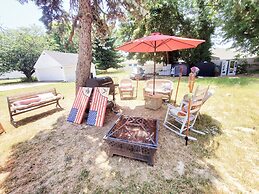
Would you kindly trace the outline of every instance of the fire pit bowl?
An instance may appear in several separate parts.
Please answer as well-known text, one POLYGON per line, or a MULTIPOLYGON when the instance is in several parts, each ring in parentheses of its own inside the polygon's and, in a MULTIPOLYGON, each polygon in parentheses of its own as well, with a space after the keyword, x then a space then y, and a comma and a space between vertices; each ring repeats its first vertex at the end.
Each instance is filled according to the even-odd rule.
POLYGON ((118 119, 112 127, 104 137, 104 141, 105 140, 109 146, 109 156, 118 155, 123 156, 139 160, 144 161, 153 166, 154 162, 154 155, 157 149, 158 143, 158 124, 157 120, 151 119, 146 119, 139 117, 133 117, 122 115, 118 119))

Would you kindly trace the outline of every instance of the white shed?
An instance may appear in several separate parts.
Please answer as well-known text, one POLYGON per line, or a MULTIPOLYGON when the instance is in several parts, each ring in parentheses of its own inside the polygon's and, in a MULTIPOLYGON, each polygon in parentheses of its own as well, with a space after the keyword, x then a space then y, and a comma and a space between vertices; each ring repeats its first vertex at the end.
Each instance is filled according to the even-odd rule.
MULTIPOLYGON (((56 51, 43 51, 39 58, 35 64, 34 67, 36 76, 39 82, 40 81, 75 81, 76 75, 76 67, 78 59, 78 54, 69 53, 65 53, 56 51)), ((91 66, 91 72, 95 78, 96 74, 95 66, 93 63, 91 66)))

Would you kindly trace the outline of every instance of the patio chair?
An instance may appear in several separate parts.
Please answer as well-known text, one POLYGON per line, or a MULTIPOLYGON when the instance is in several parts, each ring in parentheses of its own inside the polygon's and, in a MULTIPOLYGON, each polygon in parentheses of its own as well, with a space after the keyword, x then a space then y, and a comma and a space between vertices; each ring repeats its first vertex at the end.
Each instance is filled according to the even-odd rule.
POLYGON ((127 98, 128 97, 133 98, 133 94, 134 90, 133 84, 131 79, 123 79, 120 81, 119 88, 120 97, 121 99, 125 98, 125 94, 127 98))
MULTIPOLYGON (((187 125, 188 113, 187 115, 188 107, 188 103, 189 102, 184 99, 183 99, 179 107, 174 106, 168 103, 168 107, 165 119, 163 125, 168 129, 180 136, 185 137, 184 131, 188 130, 187 129, 187 125)), ((194 129, 194 125, 196 121, 199 114, 199 112, 202 106, 206 101, 206 100, 213 94, 207 91, 203 98, 193 98, 192 103, 190 109, 190 121, 189 130, 190 130, 199 134, 205 135, 205 133, 201 131, 194 129)), ((197 140, 196 138, 189 136, 187 137, 191 140, 197 140)))

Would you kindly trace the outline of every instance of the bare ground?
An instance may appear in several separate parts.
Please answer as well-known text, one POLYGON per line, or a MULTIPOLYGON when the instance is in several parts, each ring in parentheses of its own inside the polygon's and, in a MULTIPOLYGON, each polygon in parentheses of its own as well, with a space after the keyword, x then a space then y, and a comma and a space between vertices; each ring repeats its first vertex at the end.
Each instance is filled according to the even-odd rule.
POLYGON ((103 137, 113 124, 118 117, 112 112, 107 112, 105 127, 91 127, 84 124, 77 125, 66 122, 66 118, 61 116, 51 130, 41 131, 32 139, 19 144, 13 147, 13 151, 8 163, 4 168, 0 169, 0 173, 6 173, 7 177, 1 186, 8 193, 167 193, 171 192, 176 193, 199 193, 216 192, 212 185, 213 181, 218 180, 213 168, 207 166, 202 158, 201 149, 208 155, 208 150, 199 148, 200 144, 192 143, 188 146, 185 146, 184 141, 162 126, 162 121, 165 115, 166 108, 165 104, 159 111, 148 110, 144 108, 144 101, 134 101, 126 100, 120 102, 120 106, 123 107, 123 115, 141 116, 145 118, 153 118, 159 120, 159 147, 156 153, 155 160, 155 165, 152 167, 143 162, 117 156, 111 157, 107 156, 109 151, 103 139, 103 137))

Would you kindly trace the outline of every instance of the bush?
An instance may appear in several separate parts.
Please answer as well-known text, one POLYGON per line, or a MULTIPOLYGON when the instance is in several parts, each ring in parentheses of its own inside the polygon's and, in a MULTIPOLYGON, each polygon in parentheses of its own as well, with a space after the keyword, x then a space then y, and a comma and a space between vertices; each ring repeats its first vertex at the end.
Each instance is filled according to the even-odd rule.
POLYGON ((238 63, 237 70, 237 74, 243 74, 247 73, 247 69, 249 64, 248 63, 244 61, 243 63, 239 64, 238 63))
POLYGON ((38 81, 36 77, 31 77, 33 78, 29 79, 26 77, 22 78, 21 77, 21 82, 37 82, 38 81))

